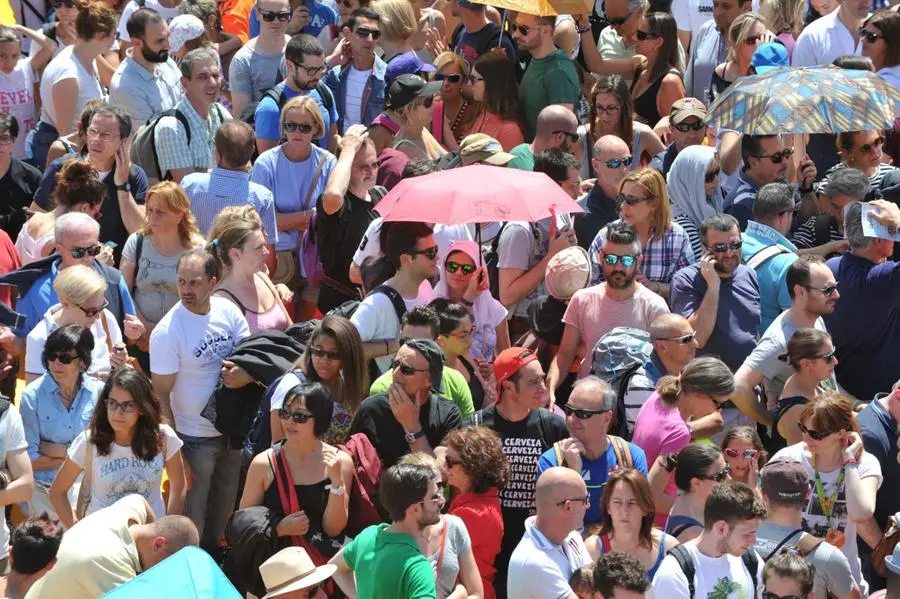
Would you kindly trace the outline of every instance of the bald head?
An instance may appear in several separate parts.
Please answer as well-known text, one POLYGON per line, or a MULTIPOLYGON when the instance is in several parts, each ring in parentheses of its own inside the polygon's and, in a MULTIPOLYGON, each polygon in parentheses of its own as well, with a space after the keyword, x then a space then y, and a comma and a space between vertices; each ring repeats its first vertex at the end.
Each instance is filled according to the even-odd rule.
POLYGON ((667 313, 656 318, 652 323, 650 329, 651 338, 655 340, 659 339, 668 338, 684 334, 689 334, 692 328, 688 320, 679 314, 671 313, 667 313))
POLYGON ((215 145, 218 156, 219 167, 230 169, 236 169, 244 167, 251 161, 256 143, 254 132, 251 126, 237 119, 232 119, 222 124, 217 131, 214 140, 215 145))
POLYGON ((606 135, 599 138, 595 143, 593 149, 593 154, 596 158, 604 161, 613 158, 617 158, 621 155, 630 153, 630 148, 622 139, 614 135, 606 135))
POLYGON ((559 502, 585 496, 587 491, 584 481, 579 473, 569 468, 561 467, 553 467, 543 472, 538 479, 536 487, 536 502, 538 506, 545 505, 554 505, 559 502))
POLYGON ((567 108, 560 105, 550 105, 541 110, 537 117, 536 128, 536 135, 540 137, 548 137, 553 135, 555 131, 570 131, 574 132, 578 126, 577 118, 573 112, 567 108))

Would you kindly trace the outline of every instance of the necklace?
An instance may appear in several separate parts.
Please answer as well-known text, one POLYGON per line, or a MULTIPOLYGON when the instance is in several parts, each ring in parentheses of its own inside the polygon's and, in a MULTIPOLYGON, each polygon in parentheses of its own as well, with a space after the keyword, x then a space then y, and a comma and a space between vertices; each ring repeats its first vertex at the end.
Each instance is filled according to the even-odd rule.
MULTIPOLYGON (((463 98, 461 105, 457 113, 451 126, 451 130, 458 142, 461 137, 458 132, 458 128, 461 124, 462 119, 465 113, 468 104, 467 100, 463 98)), ((484 113, 482 111, 482 116, 484 113)))

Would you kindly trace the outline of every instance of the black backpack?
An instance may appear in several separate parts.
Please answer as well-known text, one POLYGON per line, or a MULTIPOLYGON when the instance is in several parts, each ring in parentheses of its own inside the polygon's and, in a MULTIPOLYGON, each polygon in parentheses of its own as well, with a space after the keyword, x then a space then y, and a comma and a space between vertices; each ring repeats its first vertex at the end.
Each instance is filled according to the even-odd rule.
MULTIPOLYGON (((696 573, 695 565, 688 550, 682 545, 677 545, 668 551, 669 555, 673 556, 686 578, 689 589, 689 599, 694 599, 695 595, 695 584, 694 580, 696 573)), ((758 597, 758 579, 757 575, 759 567, 759 558, 754 549, 750 547, 740 558, 750 574, 753 582, 753 598, 758 597)))

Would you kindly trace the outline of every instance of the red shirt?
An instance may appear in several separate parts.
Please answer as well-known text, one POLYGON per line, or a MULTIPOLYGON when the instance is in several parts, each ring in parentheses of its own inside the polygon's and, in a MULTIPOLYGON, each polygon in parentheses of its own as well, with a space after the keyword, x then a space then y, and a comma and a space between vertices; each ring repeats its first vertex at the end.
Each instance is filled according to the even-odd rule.
MULTIPOLYGON (((14 245, 6 231, 0 230, 0 275, 8 273, 21 267, 21 263, 14 245)), ((11 300, 11 295, 14 288, 10 286, 0 286, 0 301, 8 306, 12 307, 11 300)))
POLYGON ((456 497, 450 505, 449 513, 462 519, 470 535, 474 559, 477 563, 484 587, 484 599, 496 599, 492 580, 496 571, 494 564, 496 556, 500 551, 504 528, 499 496, 499 491, 494 487, 481 494, 464 493, 456 497))

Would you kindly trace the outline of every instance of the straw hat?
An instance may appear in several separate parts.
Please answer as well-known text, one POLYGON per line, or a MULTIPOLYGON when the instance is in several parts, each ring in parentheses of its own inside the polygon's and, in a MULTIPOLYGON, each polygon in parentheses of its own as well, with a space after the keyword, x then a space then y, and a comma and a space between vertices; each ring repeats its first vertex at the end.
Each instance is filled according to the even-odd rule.
POLYGON ((304 549, 299 547, 292 546, 281 550, 264 562, 259 568, 267 593, 262 599, 268 599, 313 586, 331 577, 337 571, 337 566, 330 564, 317 567, 304 549))

